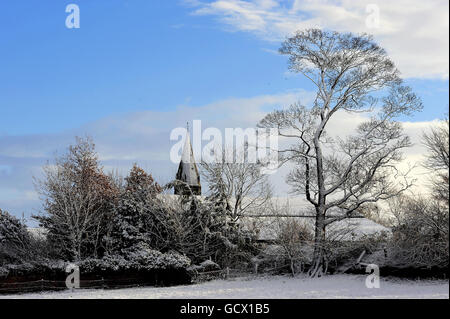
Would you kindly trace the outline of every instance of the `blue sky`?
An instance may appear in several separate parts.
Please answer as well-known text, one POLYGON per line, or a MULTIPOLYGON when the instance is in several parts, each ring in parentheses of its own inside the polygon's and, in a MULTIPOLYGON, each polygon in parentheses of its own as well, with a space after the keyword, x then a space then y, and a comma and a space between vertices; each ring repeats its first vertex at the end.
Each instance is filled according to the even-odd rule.
MULTIPOLYGON (((305 96, 304 92, 313 89, 307 81, 287 73, 286 58, 275 53, 281 41, 288 33, 287 22, 298 21, 298 26, 316 26, 356 32, 369 31, 358 25, 358 19, 337 19, 333 12, 332 19, 327 16, 329 7, 346 9, 338 14, 364 12, 345 1, 321 1, 322 7, 293 1, 253 0, 244 1, 236 0, 209 1, 87 0, 59 1, 16 0, 0 2, 0 206, 18 214, 38 209, 38 201, 32 185, 32 176, 39 175, 39 167, 73 140, 74 135, 91 134, 96 139, 105 159, 105 165, 129 167, 132 161, 140 162, 150 170, 159 170, 160 164, 147 162, 146 155, 124 156, 112 153, 112 149, 126 146, 151 148, 156 135, 161 140, 174 127, 196 116, 212 123, 236 116, 233 104, 249 110, 249 122, 236 123, 252 125, 250 119, 257 121, 255 114, 305 96), (80 6, 81 29, 68 29, 65 25, 67 14, 65 8, 70 2, 80 6), (153 126, 154 131, 136 134, 137 124, 122 133, 123 119, 148 119, 142 126, 153 126), (177 119, 169 123, 154 119, 177 119), (211 111, 216 106, 221 112, 211 111), (115 135, 116 140, 106 138, 115 135)), ((448 2, 435 0, 427 7, 420 7, 426 20, 419 30, 412 24, 396 25, 392 22, 413 20, 417 13, 411 9, 401 11, 396 7, 383 2, 379 5, 386 20, 386 29, 374 30, 375 38, 391 52, 404 73, 408 84, 423 98, 425 110, 406 120, 414 122, 432 121, 448 112, 448 40, 441 40, 440 32, 448 35, 448 2)), ((170 167, 160 174, 166 178, 174 169, 170 167)))
MULTIPOLYGON (((277 49, 280 43, 266 42, 248 33, 223 31, 215 17, 192 15, 192 8, 180 1, 113 0, 109 1, 77 1, 81 12, 81 29, 67 29, 64 23, 67 15, 64 1, 19 1, 2 2, 0 14, 0 38, 4 49, 0 51, 1 68, 0 81, 0 104, 3 112, 0 120, 1 134, 16 135, 46 132, 55 132, 68 128, 72 128, 108 115, 139 110, 172 109, 178 105, 201 105, 226 98, 270 94, 301 87, 307 89, 309 83, 298 78, 285 76, 286 59, 268 51, 277 49)), ((415 120, 429 120, 445 112, 449 81, 416 79, 409 82, 424 99, 427 111, 416 116, 415 120)))
POLYGON ((192 16, 188 7, 177 1, 81 1, 79 3, 81 16, 81 28, 76 30, 65 28, 65 1, 25 1, 3 2, 0 15, 2 47, 7 50, 1 50, 0 101, 3 115, 0 120, 1 133, 15 135, 44 132, 54 132, 95 120, 107 115, 139 110, 171 109, 178 105, 203 104, 233 96, 251 96, 299 87, 297 80, 284 80, 285 60, 262 49, 266 48, 277 49, 275 45, 263 43, 250 35, 224 32, 210 18, 192 16))

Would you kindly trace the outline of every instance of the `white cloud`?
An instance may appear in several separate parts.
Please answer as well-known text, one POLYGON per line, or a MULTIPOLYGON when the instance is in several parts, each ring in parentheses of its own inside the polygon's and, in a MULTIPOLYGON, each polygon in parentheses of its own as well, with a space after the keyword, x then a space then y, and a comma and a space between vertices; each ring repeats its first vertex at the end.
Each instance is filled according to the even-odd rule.
POLYGON ((449 50, 449 0, 398 0, 394 1, 382 0, 298 0, 286 1, 264 0, 216 0, 211 2, 195 1, 185 1, 195 8, 193 14, 217 16, 222 23, 231 31, 239 31, 250 32, 265 40, 279 42, 297 30, 314 27, 331 29, 339 31, 364 32, 375 35, 376 39, 389 53, 405 77, 410 78, 448 78, 449 66, 448 60, 449 50), (379 28, 371 28, 365 23, 372 11, 367 12, 367 6, 374 3, 379 9, 379 28))
MULTIPOLYGON (((7 136, 0 139, 0 208, 9 210, 19 216, 24 210, 27 216, 39 209, 40 203, 33 189, 33 176, 40 177, 41 167, 52 160, 54 152, 60 153, 74 142, 74 136, 92 135, 106 172, 115 169, 125 175, 135 161, 162 183, 169 182, 175 175, 178 166, 170 161, 170 149, 176 143, 169 140, 172 128, 185 127, 187 121, 202 120, 202 128, 215 127, 220 129, 242 127, 240 128, 254 127, 261 118, 269 111, 282 108, 300 100, 305 104, 310 104, 314 95, 310 92, 299 90, 267 95, 245 98, 235 98, 219 101, 203 106, 191 107, 181 106, 173 111, 146 111, 130 113, 125 115, 107 117, 74 130, 48 135, 31 135, 16 137, 7 136)), ((412 138, 415 145, 406 152, 406 162, 417 162, 422 160, 424 151, 423 147, 420 143, 420 136, 433 122, 412 123, 406 122, 404 126, 406 131, 412 138)), ((357 125, 366 119, 364 114, 355 114, 337 113, 335 118, 329 123, 329 131, 341 136, 350 134, 357 125)), ((290 191, 285 182, 285 175, 290 167, 284 167, 271 177, 276 193, 283 196, 290 191)), ((421 170, 414 172, 421 185, 419 190, 423 190, 427 183, 421 170)))
POLYGON ((228 127, 254 127, 259 120, 263 117, 266 111, 293 103, 300 100, 310 104, 313 94, 299 90, 272 95, 268 95, 246 98, 233 98, 209 104, 204 106, 192 107, 180 106, 174 111, 146 111, 129 113, 125 115, 107 117, 73 130, 45 135, 4 136, 0 140, 0 208, 5 209, 19 217, 23 211, 28 217, 40 208, 40 203, 34 190, 33 177, 40 178, 42 173, 41 167, 48 162, 52 162, 55 153, 62 154, 69 145, 74 143, 74 137, 89 135, 93 137, 101 161, 105 171, 117 170, 124 175, 135 162, 148 171, 161 183, 169 182, 176 175, 177 165, 170 162, 170 150, 174 143, 170 141, 170 133, 172 129, 179 127, 185 127, 187 121, 198 119, 202 121, 203 128, 214 127, 221 129, 228 127))

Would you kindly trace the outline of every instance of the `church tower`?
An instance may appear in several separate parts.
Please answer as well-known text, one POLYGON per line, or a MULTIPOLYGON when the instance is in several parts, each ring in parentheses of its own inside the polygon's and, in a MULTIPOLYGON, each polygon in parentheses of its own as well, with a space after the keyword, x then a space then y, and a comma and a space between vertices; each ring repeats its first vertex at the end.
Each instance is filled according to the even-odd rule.
POLYGON ((201 195, 201 190, 200 177, 197 166, 195 162, 193 151, 190 138, 189 128, 188 128, 185 140, 185 144, 183 150, 181 161, 176 176, 176 180, 183 182, 185 184, 176 185, 174 191, 174 195, 190 195, 190 191, 186 186, 187 184, 194 195, 201 195))

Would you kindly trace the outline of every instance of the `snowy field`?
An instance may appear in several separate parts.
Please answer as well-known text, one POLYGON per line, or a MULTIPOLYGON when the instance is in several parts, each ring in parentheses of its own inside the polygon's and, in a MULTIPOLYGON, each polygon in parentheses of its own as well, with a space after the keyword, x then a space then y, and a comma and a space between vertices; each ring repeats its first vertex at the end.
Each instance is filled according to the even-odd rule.
POLYGON ((311 279, 304 277, 298 277, 294 278, 282 276, 248 279, 218 280, 196 285, 164 288, 138 288, 114 290, 83 290, 72 292, 52 292, 7 296, 0 296, 0 298, 39 299, 94 299, 98 298, 105 299, 156 299, 160 298, 171 299, 222 299, 266 299, 270 298, 293 299, 326 298, 326 299, 347 298, 449 298, 449 282, 444 280, 436 281, 418 281, 394 279, 381 280, 380 288, 368 289, 365 285, 365 276, 347 275, 336 275, 318 279, 311 279))

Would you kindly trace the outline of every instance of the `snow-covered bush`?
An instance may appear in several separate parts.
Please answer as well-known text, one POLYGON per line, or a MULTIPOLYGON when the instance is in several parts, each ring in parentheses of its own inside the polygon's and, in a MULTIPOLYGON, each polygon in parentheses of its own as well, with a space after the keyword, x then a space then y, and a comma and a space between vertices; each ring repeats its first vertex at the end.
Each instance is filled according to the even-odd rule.
POLYGON ((128 250, 125 258, 128 263, 128 267, 140 270, 143 269, 147 270, 158 269, 171 269, 186 268, 190 265, 190 261, 187 257, 180 254, 174 252, 162 253, 159 251, 151 249, 146 243, 141 243, 136 246, 128 250))
POLYGON ((147 244, 142 243, 126 252, 126 255, 108 255, 101 259, 86 259, 77 263, 83 273, 84 272, 92 274, 104 272, 135 271, 146 271, 172 269, 185 269, 190 265, 190 261, 187 257, 175 252, 162 253, 152 249, 147 244))
POLYGON ((447 268, 449 263, 449 213, 447 204, 434 200, 429 200, 421 198, 408 199, 403 206, 402 214, 397 216, 398 222, 393 229, 393 236, 388 248, 388 264, 391 266, 404 267, 434 267, 447 268))
POLYGON ((384 250, 390 237, 388 233, 382 233, 367 234, 359 237, 357 240, 349 240, 345 241, 329 240, 325 242, 327 249, 326 259, 328 270, 332 272, 338 271, 341 267, 355 264, 361 255, 368 256, 384 250))
POLYGON ((220 266, 216 263, 211 260, 206 260, 199 264, 199 266, 205 271, 210 271, 219 270, 220 268, 220 266))
MULTIPOLYGON (((305 225, 292 218, 277 218, 278 227, 279 231, 276 242, 279 248, 278 252, 281 256, 277 256, 278 261, 281 259, 288 263, 293 276, 298 272, 303 270, 305 264, 309 262, 311 256, 307 253, 311 251, 307 248, 313 239, 313 235, 308 227, 305 225)), ((266 257, 270 259, 270 255, 266 257)))
POLYGON ((43 279, 52 280, 65 280, 66 275, 65 272, 66 262, 60 261, 41 260, 39 261, 26 262, 18 264, 7 264, 1 267, 0 268, 0 282, 5 281, 12 280, 16 282, 29 281, 34 281, 43 279))
POLYGON ((11 215, 7 212, 0 209, 0 266, 9 263, 20 263, 25 261, 29 261, 31 253, 32 238, 27 230, 25 225, 21 223, 18 219, 11 215))
POLYGON ((255 245, 255 235, 244 228, 242 224, 237 221, 232 219, 227 208, 226 201, 216 197, 209 197, 204 199, 200 199, 196 197, 185 198, 178 199, 175 207, 172 208, 172 213, 168 215, 171 219, 172 238, 173 242, 172 249, 184 254, 190 258, 193 263, 197 264, 209 259, 211 259, 223 268, 228 267, 234 267, 244 261, 248 261, 253 257, 256 252, 255 245))
POLYGON ((8 276, 9 272, 9 270, 5 267, 1 267, 0 265, 0 279, 5 278, 8 276))
POLYGON ((189 258, 185 256, 175 252, 168 252, 170 253, 165 253, 159 256, 156 264, 159 269, 169 269, 173 268, 176 269, 183 268, 187 268, 190 264, 191 262, 189 258))

